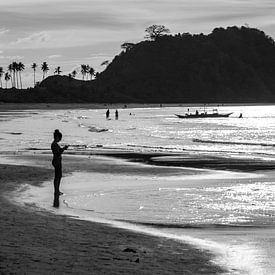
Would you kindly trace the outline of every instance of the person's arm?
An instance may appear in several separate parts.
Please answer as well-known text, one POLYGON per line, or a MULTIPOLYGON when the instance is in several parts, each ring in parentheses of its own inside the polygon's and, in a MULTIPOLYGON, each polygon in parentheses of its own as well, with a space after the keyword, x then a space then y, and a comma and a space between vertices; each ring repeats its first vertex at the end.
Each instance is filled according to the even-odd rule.
POLYGON ((61 153, 62 153, 66 150, 67 150, 69 146, 67 145, 66 145, 62 148, 60 148, 61 153))
POLYGON ((63 152, 68 149, 68 145, 67 145, 62 148, 56 143, 55 143, 53 144, 52 145, 52 151, 55 157, 60 157, 63 152))

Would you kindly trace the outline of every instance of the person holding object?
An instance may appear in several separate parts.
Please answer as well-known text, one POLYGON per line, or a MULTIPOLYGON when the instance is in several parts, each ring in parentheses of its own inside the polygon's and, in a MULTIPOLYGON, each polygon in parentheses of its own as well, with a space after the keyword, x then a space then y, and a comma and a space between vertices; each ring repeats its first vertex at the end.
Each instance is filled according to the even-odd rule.
POLYGON ((54 184, 54 192, 55 196, 58 196, 63 194, 59 189, 62 176, 62 153, 66 150, 68 149, 68 145, 61 147, 59 146, 58 142, 60 142, 62 138, 62 133, 57 129, 53 132, 54 140, 51 145, 51 149, 53 154, 52 166, 53 165, 55 169, 54 184))

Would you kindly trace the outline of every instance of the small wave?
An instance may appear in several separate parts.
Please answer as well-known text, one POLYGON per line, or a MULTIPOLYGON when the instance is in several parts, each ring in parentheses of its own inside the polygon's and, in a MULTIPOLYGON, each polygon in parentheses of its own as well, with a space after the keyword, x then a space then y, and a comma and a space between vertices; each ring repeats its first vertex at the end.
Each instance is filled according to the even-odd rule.
POLYGON ((32 147, 28 147, 26 148, 25 149, 25 150, 32 151, 46 151, 50 149, 48 148, 42 148, 32 147))
POLYGON ((22 135, 24 133, 18 132, 6 132, 7 134, 16 135, 22 135))
POLYGON ((102 132, 106 132, 110 130, 106 128, 99 128, 92 126, 87 126, 81 123, 77 125, 82 128, 88 128, 88 131, 91 132, 99 133, 102 132))
POLYGON ((172 147, 158 146, 141 145, 129 144, 127 144, 127 147, 140 148, 150 149, 157 150, 155 149, 160 150, 168 150, 173 151, 178 150, 176 151, 181 151, 186 150, 181 148, 176 147, 172 147))
POLYGON ((169 223, 164 223, 144 222, 139 222, 127 220, 117 220, 117 221, 130 223, 131 224, 143 226, 147 226, 157 228, 173 228, 178 229, 176 228, 185 229, 199 229, 203 230, 210 229, 229 229, 240 228, 251 229, 267 227, 274 227, 271 225, 251 225, 231 224, 189 224, 169 223))
POLYGON ((259 146, 268 146, 275 147, 275 144, 271 143, 267 143, 253 142, 246 142, 230 141, 212 140, 195 139, 191 140, 194 142, 203 143, 222 144, 242 145, 259 146))
POLYGON ((88 128, 89 133, 90 132, 94 132, 98 133, 102 132, 106 132, 109 130, 105 128, 98 128, 91 126, 89 127, 88 128))
POLYGON ((85 144, 70 144, 69 147, 69 149, 81 150, 86 149, 89 147, 85 144))
POLYGON ((90 209, 75 208, 75 207, 70 206, 68 202, 67 202, 64 198, 63 203, 67 208, 76 210, 80 210, 90 212, 94 212, 94 210, 90 209))

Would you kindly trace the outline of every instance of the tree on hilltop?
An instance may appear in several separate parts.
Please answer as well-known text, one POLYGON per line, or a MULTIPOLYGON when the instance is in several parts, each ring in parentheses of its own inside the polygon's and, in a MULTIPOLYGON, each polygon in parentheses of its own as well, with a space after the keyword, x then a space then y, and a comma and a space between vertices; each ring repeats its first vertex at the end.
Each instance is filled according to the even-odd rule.
POLYGON ((151 25, 145 29, 146 34, 147 33, 145 37, 147 39, 155 40, 160 37, 166 34, 170 33, 170 30, 163 25, 151 25))
POLYGON ((72 78, 75 78, 77 74, 77 71, 75 70, 74 69, 71 73, 72 78))
POLYGON ((86 79, 87 81, 89 76, 90 66, 88 65, 86 65, 86 79))
POLYGON ((59 66, 56 68, 55 69, 54 74, 61 75, 59 74, 63 71, 61 71, 61 67, 59 66))
POLYGON ((87 73, 88 69, 88 65, 82 64, 81 67, 82 80, 84 80, 85 77, 87 73))
POLYGON ((43 73, 43 81, 46 75, 49 70, 49 66, 48 66, 47 62, 43 62, 41 66, 41 69, 43 73))
POLYGON ((127 51, 133 48, 135 44, 134 43, 126 42, 122 44, 121 47, 122 49, 127 51))
POLYGON ((94 68, 90 67, 89 68, 88 72, 90 76, 91 81, 93 79, 91 78, 95 75, 95 71, 94 68))

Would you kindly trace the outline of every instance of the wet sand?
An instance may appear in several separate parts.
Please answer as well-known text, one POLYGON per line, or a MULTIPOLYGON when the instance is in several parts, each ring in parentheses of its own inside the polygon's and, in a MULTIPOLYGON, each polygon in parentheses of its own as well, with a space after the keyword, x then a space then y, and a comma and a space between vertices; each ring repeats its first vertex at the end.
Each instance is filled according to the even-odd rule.
MULTIPOLYGON (((38 186, 45 181, 52 179, 53 173, 50 163, 51 155, 30 154, 28 155, 10 155, 7 164, 0 164, 0 205, 1 209, 0 216, 0 272, 4 274, 17 273, 38 274, 47 274, 51 273, 60 274, 64 273, 83 274, 209 274, 219 274, 223 272, 222 268, 211 263, 212 255, 208 252, 196 249, 186 244, 169 239, 150 236, 112 227, 102 224, 85 221, 76 220, 66 216, 55 215, 31 205, 20 206, 11 202, 11 192, 17 189, 22 184, 29 184, 38 186)), ((101 169, 103 163, 95 163, 87 157, 64 156, 64 173, 79 171, 97 172, 101 169)), ((113 170, 110 165, 109 172, 113 170)), ((176 168, 172 172, 177 173, 176 168)), ((133 169, 133 173, 139 172, 133 169)))

